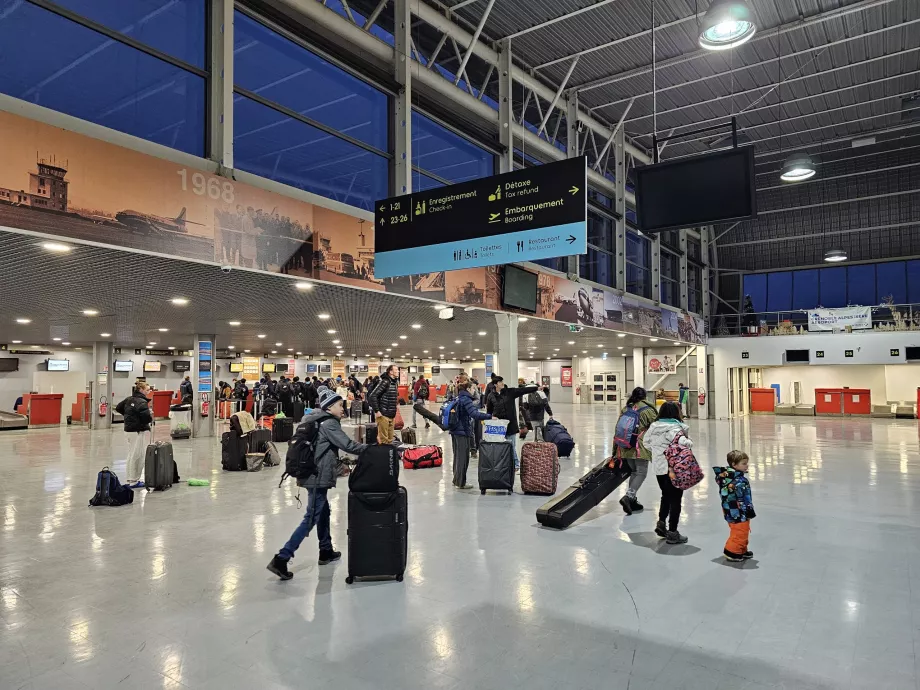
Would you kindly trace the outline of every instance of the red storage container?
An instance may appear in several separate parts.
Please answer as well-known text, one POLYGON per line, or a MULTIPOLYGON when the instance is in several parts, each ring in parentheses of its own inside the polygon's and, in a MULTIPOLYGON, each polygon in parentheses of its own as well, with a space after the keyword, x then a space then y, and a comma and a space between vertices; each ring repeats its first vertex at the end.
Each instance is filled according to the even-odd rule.
POLYGON ((843 389, 820 388, 815 390, 815 411, 816 415, 831 416, 841 416, 844 414, 843 407, 843 389))
POLYGON ((775 389, 771 388, 749 388, 750 402, 750 410, 752 414, 773 414, 775 409, 776 393, 775 389))
POLYGON ((845 415, 860 416, 871 416, 871 391, 867 389, 858 389, 846 388, 842 390, 843 404, 843 411, 845 415))
POLYGON ((59 425, 61 422, 61 415, 63 394, 32 394, 30 397, 28 417, 30 426, 44 426, 59 425))
POLYGON ((148 396, 152 398, 152 405, 153 415, 155 419, 168 419, 170 408, 173 398, 173 391, 167 390, 161 391, 154 391, 148 396))

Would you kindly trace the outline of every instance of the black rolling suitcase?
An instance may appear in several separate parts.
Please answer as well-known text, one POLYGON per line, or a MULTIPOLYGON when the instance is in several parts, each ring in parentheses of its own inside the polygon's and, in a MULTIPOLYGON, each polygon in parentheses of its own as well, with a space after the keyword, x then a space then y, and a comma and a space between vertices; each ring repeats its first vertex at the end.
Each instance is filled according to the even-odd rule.
POLYGON ((266 448, 266 444, 273 441, 272 436, 272 430, 268 429, 259 428, 249 433, 249 451, 247 452, 256 453, 265 452, 266 448))
POLYGON ((290 417, 276 417, 272 420, 271 441, 277 443, 285 443, 293 437, 294 427, 294 420, 290 417))
POLYGON ((537 521, 543 526, 559 529, 567 528, 608 496, 630 476, 630 471, 627 465, 609 468, 609 460, 605 460, 567 489, 553 498, 536 511, 537 521))
POLYGON ((221 463, 224 470, 231 471, 242 471, 247 469, 246 462, 246 454, 248 450, 247 438, 237 435, 234 431, 222 433, 221 442, 221 463))
POLYGON ((346 582, 351 585, 357 578, 392 578, 402 582, 407 563, 408 545, 407 492, 403 486, 394 492, 348 492, 348 574, 346 582))
POLYGON ((367 424, 365 427, 365 443, 368 445, 373 445, 377 444, 377 428, 376 424, 367 424))
POLYGON ((501 442, 496 443, 483 441, 479 447, 478 476, 479 486, 482 494, 489 490, 507 491, 510 496, 513 492, 515 473, 513 450, 509 443, 501 442))
POLYGON ((291 415, 295 425, 300 423, 305 413, 305 403, 301 400, 295 399, 292 404, 293 415, 291 415))
POLYGON ((172 443, 166 442, 155 442, 147 445, 145 461, 145 488, 149 491, 162 491, 171 488, 176 473, 176 467, 173 457, 172 443))

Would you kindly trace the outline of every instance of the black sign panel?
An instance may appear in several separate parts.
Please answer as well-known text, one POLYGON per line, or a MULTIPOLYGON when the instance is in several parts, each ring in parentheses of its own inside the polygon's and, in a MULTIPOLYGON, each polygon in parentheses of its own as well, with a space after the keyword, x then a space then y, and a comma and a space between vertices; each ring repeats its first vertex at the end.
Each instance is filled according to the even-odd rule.
POLYGON ((741 358, 744 359, 749 359, 749 352, 745 351, 744 350, 741 354, 741 358))
POLYGON ((122 350, 121 347, 115 347, 114 350, 114 354, 121 354, 122 350))
POLYGON ((816 358, 824 358, 825 354, 824 351, 816 351, 815 354, 816 358))
POLYGON ((890 356, 895 357, 899 357, 900 355, 900 350, 898 349, 890 349, 890 356))
POLYGON ((586 158, 579 157, 486 178, 378 201, 375 205, 374 275, 381 278, 532 260, 587 253, 587 175, 586 158))
POLYGON ((845 350, 845 356, 846 358, 850 358, 854 357, 854 351, 852 350, 845 350))

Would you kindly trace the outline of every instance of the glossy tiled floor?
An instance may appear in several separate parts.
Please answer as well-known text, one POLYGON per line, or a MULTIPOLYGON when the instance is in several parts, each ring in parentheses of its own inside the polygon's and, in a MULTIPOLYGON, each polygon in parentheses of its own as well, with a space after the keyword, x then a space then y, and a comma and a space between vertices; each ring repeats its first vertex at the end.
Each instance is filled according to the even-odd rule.
MULTIPOLYGON (((257 474, 221 473, 217 443, 206 440, 175 444, 181 475, 211 478, 210 488, 178 486, 163 494, 140 494, 132 507, 89 509, 95 471, 109 462, 122 474, 126 447, 122 432, 89 432, 77 428, 0 433, 0 688, 198 688, 471 689, 626 688, 917 688, 915 642, 920 634, 920 555, 920 466, 917 422, 888 420, 758 419, 693 424, 701 464, 715 464, 734 445, 750 451, 756 512, 751 545, 757 559, 738 566, 718 559, 727 532, 710 477, 684 500, 688 545, 668 547, 655 538, 651 513, 624 517, 613 497, 565 533, 539 529, 533 515, 542 498, 454 491, 448 468, 403 474, 410 496, 410 566, 404 583, 345 584, 345 563, 318 567, 313 536, 293 563, 296 578, 283 584, 265 570, 265 564, 300 519, 291 488, 277 489, 278 468, 257 474)), ((604 456, 614 420, 597 408, 557 409, 580 443, 560 478, 563 487, 604 456)), ((345 489, 332 493, 334 538, 345 547, 345 489)), ((652 480, 638 494, 651 507, 658 491, 652 480)))

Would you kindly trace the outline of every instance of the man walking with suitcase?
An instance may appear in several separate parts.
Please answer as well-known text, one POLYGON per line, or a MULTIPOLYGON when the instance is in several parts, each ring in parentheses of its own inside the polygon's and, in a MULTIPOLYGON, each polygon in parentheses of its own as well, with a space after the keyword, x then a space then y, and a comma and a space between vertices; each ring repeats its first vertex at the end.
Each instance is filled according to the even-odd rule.
POLYGON ((382 445, 392 443, 398 402, 398 374, 396 365, 390 365, 368 398, 371 407, 374 411, 378 430, 377 442, 382 445))
POLYGON ((288 541, 266 568, 284 581, 293 577, 287 566, 302 542, 316 526, 319 543, 319 566, 338 560, 342 554, 334 550, 330 530, 330 509, 327 496, 328 490, 335 487, 339 469, 339 450, 356 455, 364 451, 367 446, 352 440, 341 428, 340 421, 345 415, 342 396, 323 387, 319 396, 319 408, 306 417, 305 423, 315 423, 316 435, 313 446, 317 474, 297 480, 298 486, 308 487, 308 504, 303 520, 294 531, 288 541))

